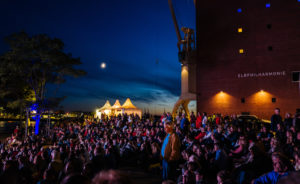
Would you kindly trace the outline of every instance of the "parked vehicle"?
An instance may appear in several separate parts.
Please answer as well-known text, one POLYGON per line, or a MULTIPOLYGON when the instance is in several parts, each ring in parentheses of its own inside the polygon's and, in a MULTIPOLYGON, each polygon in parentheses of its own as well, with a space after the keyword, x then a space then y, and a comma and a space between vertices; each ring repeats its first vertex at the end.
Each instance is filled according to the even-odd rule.
POLYGON ((261 119, 254 115, 238 115, 237 117, 240 124, 246 124, 244 125, 249 126, 258 131, 260 130, 262 126, 266 126, 267 129, 270 129, 271 125, 271 122, 268 120, 261 119))

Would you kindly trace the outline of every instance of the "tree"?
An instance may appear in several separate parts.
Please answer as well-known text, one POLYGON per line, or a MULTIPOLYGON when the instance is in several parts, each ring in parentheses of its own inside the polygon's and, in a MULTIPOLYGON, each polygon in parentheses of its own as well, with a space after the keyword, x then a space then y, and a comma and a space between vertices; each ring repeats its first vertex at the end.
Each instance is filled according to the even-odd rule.
MULTIPOLYGON (((75 58, 69 53, 63 52, 64 44, 60 39, 54 38, 53 39, 44 34, 39 34, 31 36, 24 32, 19 33, 15 33, 5 38, 5 41, 9 44, 10 50, 1 56, 0 70, 1 86, 4 87, 0 93, 1 94, 7 97, 17 93, 18 99, 25 99, 31 94, 30 90, 34 92, 35 105, 37 108, 37 115, 36 134, 38 134, 39 120, 39 116, 43 111, 48 103, 46 99, 46 92, 47 84, 53 83, 54 84, 60 84, 66 82, 66 76, 78 77, 86 74, 85 71, 75 68, 75 66, 81 64, 80 58, 75 58)), ((28 102, 24 105, 28 107, 28 102)))

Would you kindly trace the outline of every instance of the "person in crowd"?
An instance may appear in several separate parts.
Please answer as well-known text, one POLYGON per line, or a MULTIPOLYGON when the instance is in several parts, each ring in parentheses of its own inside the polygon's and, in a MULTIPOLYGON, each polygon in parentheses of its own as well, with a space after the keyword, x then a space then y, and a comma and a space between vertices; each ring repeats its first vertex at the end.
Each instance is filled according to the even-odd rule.
POLYGON ((190 117, 190 122, 192 127, 195 128, 196 126, 196 117, 193 111, 192 110, 190 117))
POLYGON ((204 112, 202 114, 202 125, 204 128, 207 124, 208 118, 207 119, 207 114, 208 113, 204 112))
POLYGON ((287 113, 285 114, 284 125, 288 131, 293 125, 293 119, 291 113, 287 113))
POLYGON ((200 129, 198 128, 202 127, 202 116, 200 112, 198 112, 196 119, 196 129, 200 129))
POLYGON ((277 131, 277 124, 282 124, 282 117, 280 115, 280 110, 279 108, 275 108, 274 113, 271 118, 271 130, 275 132, 277 131))
POLYGON ((270 172, 252 181, 253 184, 276 184, 280 178, 282 178, 288 176, 290 169, 289 164, 289 160, 280 154, 278 153, 273 153, 272 156, 273 167, 273 171, 270 172))
POLYGON ((167 134, 163 142, 161 150, 161 155, 163 159, 162 163, 163 169, 163 180, 174 179, 176 175, 175 176, 176 169, 178 165, 178 162, 180 158, 180 140, 177 134, 173 132, 173 127, 171 123, 170 122, 166 122, 164 126, 165 130, 165 131, 167 134))
POLYGON ((189 123, 187 118, 186 117, 186 116, 183 112, 182 117, 180 123, 180 127, 181 131, 186 132, 188 128, 188 123, 189 123))

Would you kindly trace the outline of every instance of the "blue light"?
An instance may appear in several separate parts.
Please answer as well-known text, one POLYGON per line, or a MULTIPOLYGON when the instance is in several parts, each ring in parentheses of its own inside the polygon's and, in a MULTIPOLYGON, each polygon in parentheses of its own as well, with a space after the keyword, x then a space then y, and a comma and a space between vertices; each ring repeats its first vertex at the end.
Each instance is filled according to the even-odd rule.
POLYGON ((266 8, 270 8, 271 6, 271 4, 270 3, 266 3, 266 8))
POLYGON ((300 0, 297 1, 300 2, 300 0))
POLYGON ((36 115, 34 119, 36 121, 35 126, 35 135, 38 135, 39 133, 39 127, 40 119, 41 119, 40 115, 36 115))
MULTIPOLYGON (((34 118, 32 119, 36 121, 35 126, 35 135, 38 135, 39 133, 39 125, 41 117, 38 113, 33 117, 34 118)), ((37 113, 38 108, 38 104, 34 103, 36 104, 34 104, 30 107, 31 111, 36 111, 37 113)))
MULTIPOLYGON (((237 10, 238 13, 241 13, 242 11, 241 7, 240 9, 239 7, 237 10)), ((299 1, 300 1, 300 0, 299 0, 299 1)))

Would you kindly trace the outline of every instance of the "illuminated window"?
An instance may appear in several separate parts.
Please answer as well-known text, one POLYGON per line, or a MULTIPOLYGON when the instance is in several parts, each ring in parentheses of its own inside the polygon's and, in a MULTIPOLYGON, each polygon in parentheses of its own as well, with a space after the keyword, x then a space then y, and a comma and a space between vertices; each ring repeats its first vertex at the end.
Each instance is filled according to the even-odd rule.
POLYGON ((242 33, 243 31, 243 29, 242 28, 238 28, 238 33, 242 33))
MULTIPOLYGON (((240 9, 239 7, 237 10, 238 13, 241 13, 242 11, 241 7, 240 9)), ((299 0, 299 1, 300 1, 300 0, 299 0)))
POLYGON ((244 53, 244 49, 239 49, 239 53, 242 54, 244 53))
POLYGON ((271 4, 270 3, 266 3, 266 8, 270 8, 271 6, 271 4))

